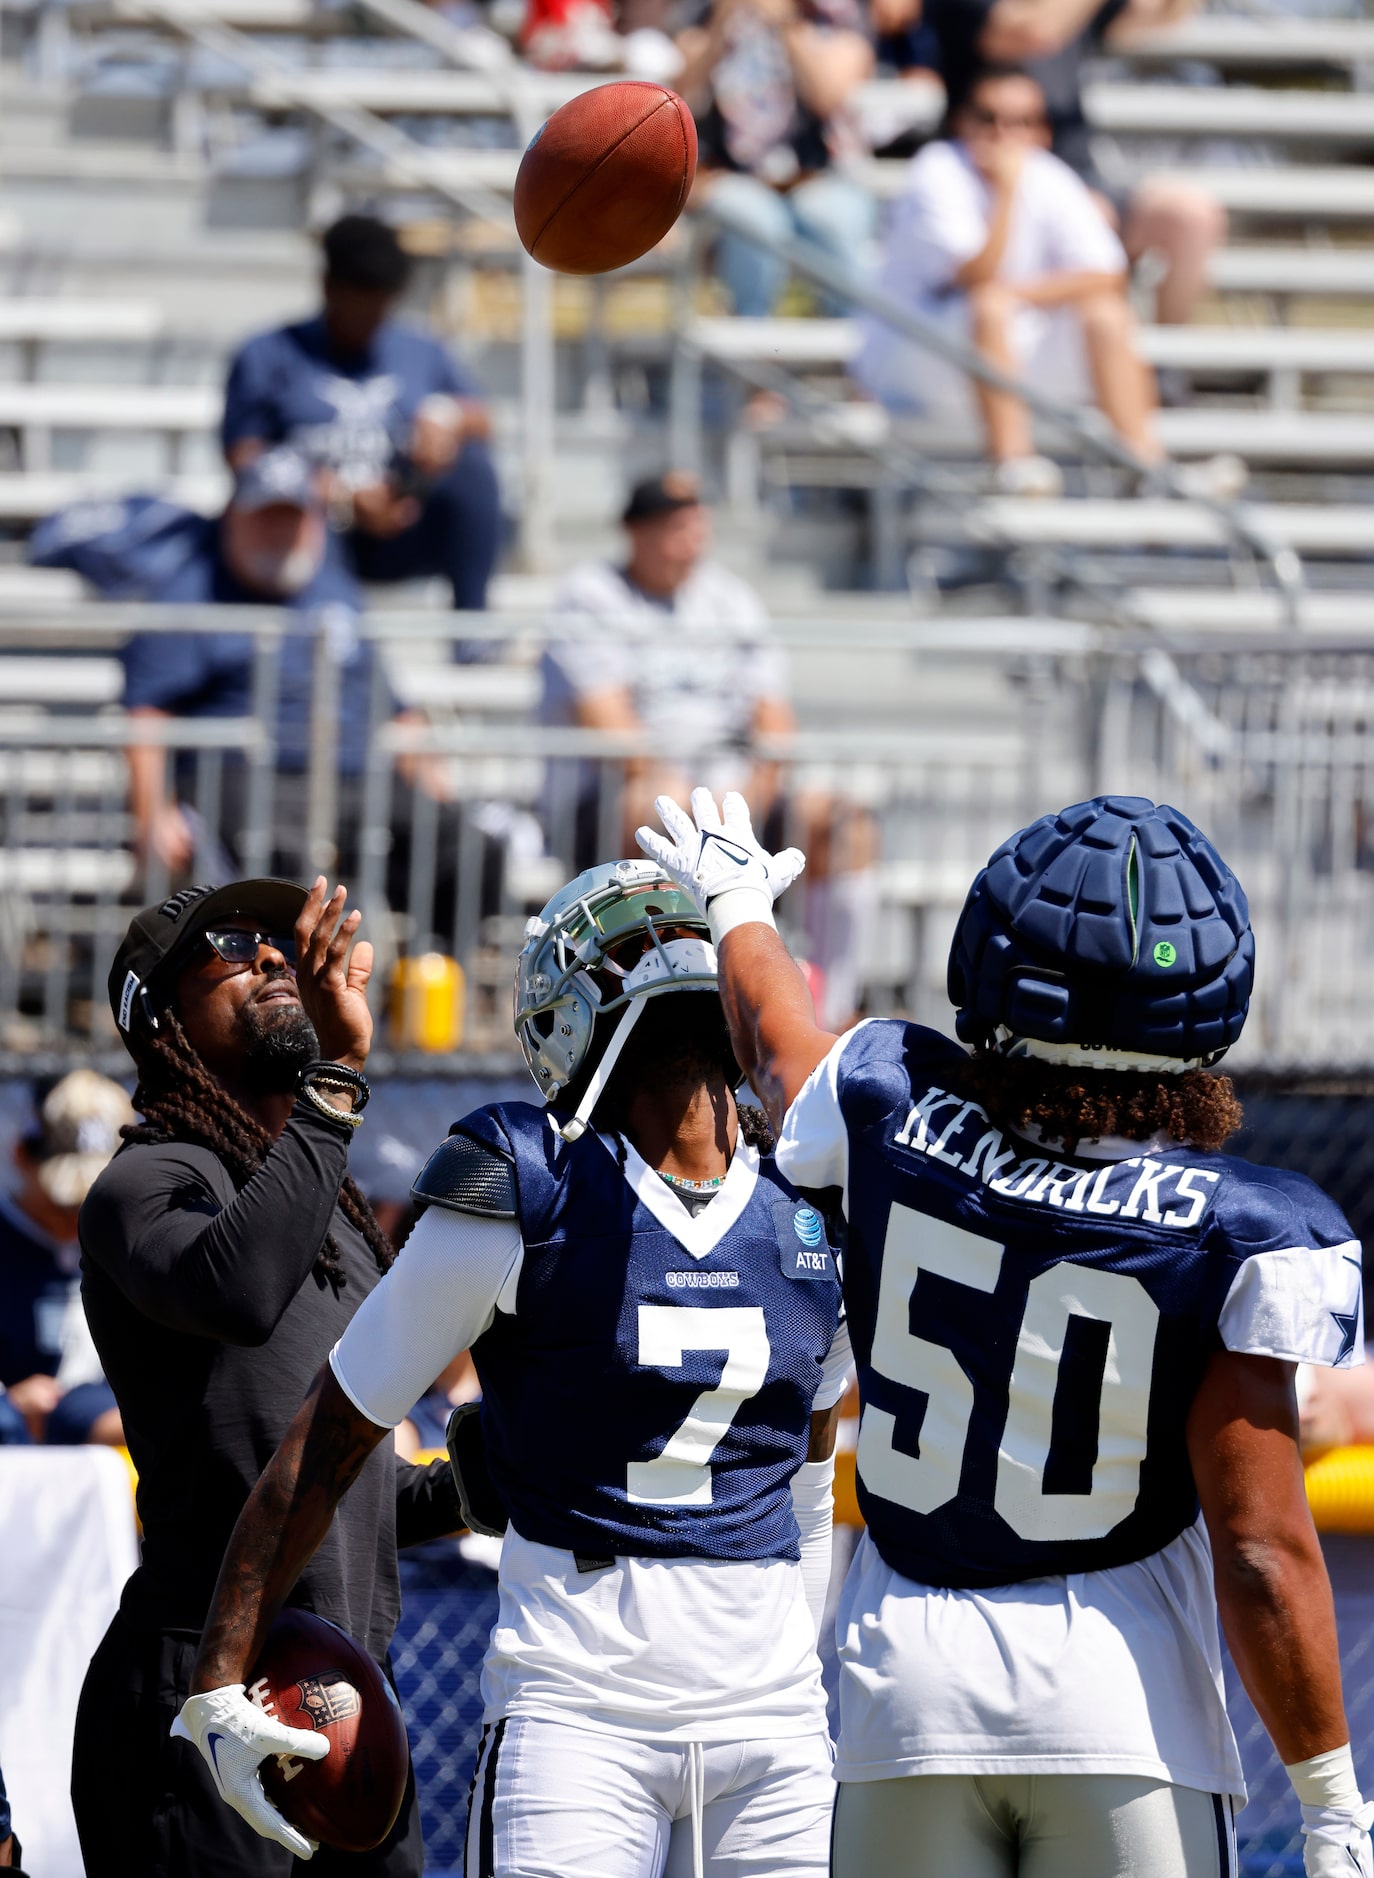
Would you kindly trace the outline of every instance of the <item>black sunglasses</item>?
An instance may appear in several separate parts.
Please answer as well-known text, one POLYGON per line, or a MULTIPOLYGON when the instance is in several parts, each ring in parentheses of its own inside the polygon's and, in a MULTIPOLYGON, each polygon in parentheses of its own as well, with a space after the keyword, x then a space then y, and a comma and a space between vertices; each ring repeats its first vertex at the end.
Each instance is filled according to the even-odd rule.
POLYGON ((975 123, 985 128, 1001 127, 1008 130, 1039 130, 1045 127, 1047 120, 1044 114, 1023 114, 1001 113, 979 105, 969 105, 969 113, 975 123))
POLYGON ((287 964, 294 967, 296 963, 296 943, 294 938, 269 933, 235 929, 205 931, 204 938, 220 959, 235 964, 255 963, 260 947, 265 944, 280 953, 287 964))

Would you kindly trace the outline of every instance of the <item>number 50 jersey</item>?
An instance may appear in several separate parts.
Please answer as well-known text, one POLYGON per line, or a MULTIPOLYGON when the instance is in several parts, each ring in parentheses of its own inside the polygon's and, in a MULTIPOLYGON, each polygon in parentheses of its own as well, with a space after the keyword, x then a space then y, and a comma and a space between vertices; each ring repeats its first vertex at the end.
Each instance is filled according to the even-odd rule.
POLYGON ((844 1185, 849 1226, 844 1295, 863 1402, 857 1453, 859 1501, 878 1551, 891 1568, 925 1585, 970 1589, 1133 1563, 1163 1548, 1195 1520, 1199 1508, 1185 1441, 1188 1412, 1207 1361, 1218 1347, 1332 1366, 1364 1360, 1359 1247, 1338 1208, 1306 1178, 1169 1143, 1124 1143, 1065 1157, 994 1128, 981 1107, 958 1092, 965 1052, 939 1034, 904 1023, 871 1022, 848 1034, 817 1069, 788 1112, 777 1156, 784 1173, 804 1186, 844 1185))

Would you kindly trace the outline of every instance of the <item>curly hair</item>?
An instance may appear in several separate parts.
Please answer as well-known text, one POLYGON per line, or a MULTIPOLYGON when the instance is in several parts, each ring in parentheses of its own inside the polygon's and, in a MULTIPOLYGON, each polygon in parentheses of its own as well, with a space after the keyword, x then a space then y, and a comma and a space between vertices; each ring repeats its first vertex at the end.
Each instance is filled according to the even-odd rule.
MULTIPOLYGON (((145 1121, 122 1127, 122 1139, 135 1145, 159 1145, 176 1140, 209 1148, 225 1167, 240 1191, 263 1164, 273 1144, 272 1136, 211 1075, 170 1008, 159 1013, 159 1029, 133 1040, 138 1079, 132 1102, 145 1121)), ((339 1191, 339 1209, 368 1245, 380 1271, 386 1272, 396 1256, 357 1183, 346 1176, 339 1191)), ((326 1236, 313 1268, 317 1278, 339 1290, 347 1281, 335 1237, 326 1236)))
POLYGON ((737 1113, 740 1137, 763 1157, 773 1156, 776 1144, 772 1129, 762 1108, 751 1102, 737 1102, 737 1113))
POLYGON ((978 1051, 959 1073, 960 1093, 978 1101, 996 1126, 1022 1133, 1034 1132, 1074 1153, 1080 1142, 1112 1135, 1140 1141, 1162 1131, 1176 1142, 1215 1152, 1242 1126, 1243 1112, 1230 1078, 1197 1069, 1178 1074, 1083 1069, 978 1051))

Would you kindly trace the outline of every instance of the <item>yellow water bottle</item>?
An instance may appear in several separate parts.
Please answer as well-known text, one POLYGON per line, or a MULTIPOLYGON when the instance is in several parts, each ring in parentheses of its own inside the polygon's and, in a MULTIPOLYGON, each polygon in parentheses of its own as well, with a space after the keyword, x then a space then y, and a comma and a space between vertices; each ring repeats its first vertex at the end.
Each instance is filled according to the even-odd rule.
POLYGON ((464 971, 457 960, 434 950, 398 960, 390 984, 389 1015, 394 1048, 448 1054, 460 1048, 462 1042, 465 992, 464 971))

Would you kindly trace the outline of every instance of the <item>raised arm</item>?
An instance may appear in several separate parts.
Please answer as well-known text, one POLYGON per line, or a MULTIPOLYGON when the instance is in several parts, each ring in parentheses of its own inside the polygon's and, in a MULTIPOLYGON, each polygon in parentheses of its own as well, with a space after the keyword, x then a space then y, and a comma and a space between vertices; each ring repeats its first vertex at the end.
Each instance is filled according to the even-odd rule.
POLYGON ((747 804, 739 794, 726 793, 719 812, 709 789, 693 791, 691 818, 668 796, 655 803, 668 837, 645 827, 637 831, 639 846, 695 898, 708 918, 719 958, 721 995, 737 1059, 756 1090, 775 1129, 809 1075, 838 1039, 818 1025, 809 988, 776 930, 772 905, 804 868, 805 858, 796 848, 769 855, 754 835, 747 804))
POLYGON ((1189 1451, 1213 1553, 1217 1600, 1224 1631, 1243 1684, 1268 1732, 1302 1803, 1308 1878, 1371 1872, 1370 1814, 1356 1786, 1343 1701, 1334 1605, 1325 1563, 1308 1508, 1299 1446, 1293 1363, 1223 1350, 1214 1357, 1193 1404, 1188 1429, 1189 1451))
POLYGON ((813 1000, 804 976, 772 924, 756 917, 730 929, 717 940, 721 995, 736 1057, 763 1104, 775 1132, 812 1071, 838 1039, 817 1024, 813 1000))

